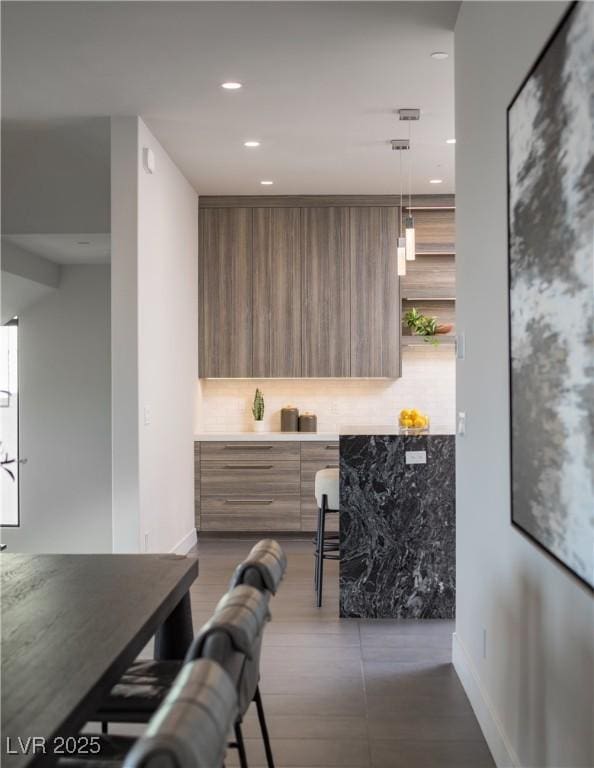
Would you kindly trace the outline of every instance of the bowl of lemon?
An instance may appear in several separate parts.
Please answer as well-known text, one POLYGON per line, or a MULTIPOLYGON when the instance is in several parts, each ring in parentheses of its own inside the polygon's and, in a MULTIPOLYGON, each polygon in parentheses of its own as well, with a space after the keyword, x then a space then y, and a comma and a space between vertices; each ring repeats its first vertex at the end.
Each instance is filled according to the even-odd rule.
POLYGON ((429 434, 429 417, 416 409, 405 409, 401 410, 398 421, 401 434, 412 435, 429 434))

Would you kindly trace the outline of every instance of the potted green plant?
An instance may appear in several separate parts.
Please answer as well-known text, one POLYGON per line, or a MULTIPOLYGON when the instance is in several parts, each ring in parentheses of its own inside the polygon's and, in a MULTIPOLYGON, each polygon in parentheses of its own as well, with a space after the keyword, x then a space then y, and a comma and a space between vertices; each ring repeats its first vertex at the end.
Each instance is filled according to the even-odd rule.
POLYGON ((252 408, 252 412, 254 419, 254 431, 261 432, 265 431, 264 428, 264 414, 265 408, 263 392, 258 388, 256 389, 252 408))
POLYGON ((438 331, 437 317, 429 317, 421 313, 414 307, 405 313, 405 320, 407 325, 411 330, 413 334, 425 337, 425 341, 436 346, 440 343, 435 337, 438 331))

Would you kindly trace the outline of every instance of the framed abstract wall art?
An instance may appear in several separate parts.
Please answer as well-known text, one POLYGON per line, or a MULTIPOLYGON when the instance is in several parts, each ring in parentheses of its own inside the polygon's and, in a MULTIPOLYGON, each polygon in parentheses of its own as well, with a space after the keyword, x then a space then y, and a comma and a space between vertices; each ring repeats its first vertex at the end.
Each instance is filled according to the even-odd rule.
POLYGON ((515 95, 507 110, 508 170, 508 225, 511 475, 511 522, 592 589, 594 584, 594 3, 580 2, 570 7, 515 95))

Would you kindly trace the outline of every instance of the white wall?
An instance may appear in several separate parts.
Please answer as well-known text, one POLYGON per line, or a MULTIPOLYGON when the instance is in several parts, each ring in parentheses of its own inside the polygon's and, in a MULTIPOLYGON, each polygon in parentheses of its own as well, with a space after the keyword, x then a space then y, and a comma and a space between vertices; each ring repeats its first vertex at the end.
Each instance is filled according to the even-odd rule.
POLYGON ((197 194, 139 118, 116 118, 112 120, 112 237, 114 346, 114 420, 119 413, 126 421, 114 431, 114 512, 114 547, 116 551, 185 551, 195 542, 194 515, 193 435, 198 340, 197 335, 197 194), (143 168, 143 148, 151 148, 157 161, 153 175, 143 168), (117 466, 121 458, 125 466, 117 466))
POLYGON ((566 7, 564 3, 470 3, 462 5, 456 28, 457 246, 457 325, 466 335, 466 359, 457 365, 457 408, 467 412, 467 433, 457 444, 457 614, 454 647, 455 662, 499 766, 517 765, 544 768, 590 768, 594 763, 592 727, 594 699, 594 604, 591 594, 573 577, 510 525, 507 305, 506 202, 506 107, 566 7), (483 652, 483 628, 486 632, 486 658, 483 652))
POLYGON ((21 468, 20 506, 22 523, 19 529, 2 529, 2 539, 11 551, 58 553, 85 553, 110 552, 111 545, 110 320, 110 266, 62 266, 59 288, 19 314, 20 455, 28 460, 21 468))
POLYGON ((338 432, 341 425, 383 425, 395 422, 397 414, 401 409, 414 407, 430 415, 432 432, 453 433, 455 426, 455 353, 452 345, 434 348, 427 345, 426 349, 417 347, 403 348, 402 376, 399 380, 315 379, 226 380, 200 380, 199 385, 201 407, 196 420, 196 432, 231 432, 249 430, 253 420, 251 408, 256 385, 263 390, 265 398, 265 423, 270 431, 280 430, 280 408, 289 403, 295 405, 302 411, 309 410, 317 414, 319 432, 338 432))
POLYGON ((2 130, 1 182, 2 233, 105 233, 110 231, 109 117, 95 117, 37 123, 31 122, 3 121, 2 130))

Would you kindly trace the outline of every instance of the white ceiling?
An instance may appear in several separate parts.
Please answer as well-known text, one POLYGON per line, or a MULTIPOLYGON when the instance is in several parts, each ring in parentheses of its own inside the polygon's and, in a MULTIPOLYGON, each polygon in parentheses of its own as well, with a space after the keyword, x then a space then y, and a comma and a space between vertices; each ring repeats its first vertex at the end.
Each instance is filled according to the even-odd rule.
POLYGON ((399 124, 394 113, 398 107, 421 107, 421 122, 413 125, 412 173, 414 193, 454 192, 454 147, 444 142, 454 136, 453 29, 459 3, 443 2, 179 2, 3 2, 2 7, 2 105, 4 117, 16 124, 116 114, 141 114, 200 194, 237 194, 394 193, 398 191, 398 154, 389 148, 389 139, 407 136, 407 124, 399 124), (218 84, 229 79, 242 81, 245 88, 234 92, 223 91, 218 84), (241 143, 254 138, 262 141, 261 148, 246 150, 241 143), (443 62, 430 58, 431 51, 447 51, 451 56, 443 62), (274 179, 274 187, 261 187, 260 179, 274 179), (433 176, 445 179, 442 185, 428 184, 433 176))
POLYGON ((110 259, 110 234, 101 233, 97 234, 52 234, 14 234, 2 236, 2 242, 9 242, 29 252, 60 265, 83 264, 95 264, 108 263, 110 259))

